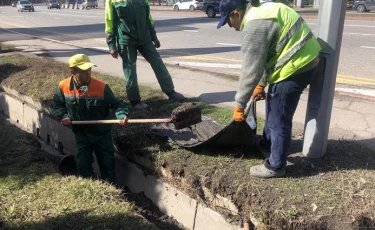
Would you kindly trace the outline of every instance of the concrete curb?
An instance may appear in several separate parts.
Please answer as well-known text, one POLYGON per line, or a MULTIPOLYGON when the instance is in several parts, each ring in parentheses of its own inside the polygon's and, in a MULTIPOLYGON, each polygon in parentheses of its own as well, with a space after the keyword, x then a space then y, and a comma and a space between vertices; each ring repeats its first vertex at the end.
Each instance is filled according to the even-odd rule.
MULTIPOLYGON (((133 192, 142 192, 155 203, 163 213, 174 218, 186 228, 194 230, 238 230, 242 228, 228 223, 223 216, 213 210, 170 185, 151 175, 145 175, 143 171, 134 164, 129 162, 123 157, 116 153, 115 155, 116 163, 116 173, 118 180, 117 184, 121 186, 127 186, 133 192)), ((62 152, 70 154, 75 153, 75 142, 74 135, 71 130, 63 126, 40 105, 27 96, 21 95, 15 91, 6 87, 2 86, 3 91, 0 92, 0 112, 26 131, 38 137, 42 144, 43 150, 55 154, 57 153, 55 149, 59 149, 58 153, 62 152)), ((96 161, 93 168, 97 170, 96 161)))

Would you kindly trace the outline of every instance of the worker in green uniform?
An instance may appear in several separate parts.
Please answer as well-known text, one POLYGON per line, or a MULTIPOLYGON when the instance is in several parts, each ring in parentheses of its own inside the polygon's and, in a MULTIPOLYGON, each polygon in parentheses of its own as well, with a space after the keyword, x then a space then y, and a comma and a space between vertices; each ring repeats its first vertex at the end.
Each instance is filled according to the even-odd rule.
POLYGON ((157 38, 153 20, 150 13, 150 9, 148 0, 107 0, 105 12, 105 31, 110 53, 114 58, 118 58, 118 54, 122 57, 124 76, 125 74, 127 96, 133 108, 141 110, 146 108, 147 106, 141 99, 138 86, 136 68, 137 52, 138 50, 150 64, 156 76, 162 91, 167 95, 168 99, 177 100, 183 100, 184 96, 174 91, 174 87, 172 79, 159 54, 156 49, 160 47, 160 42, 157 38))
POLYGON ((114 151, 111 130, 111 125, 104 124, 96 125, 72 125, 70 121, 91 120, 101 120, 108 119, 110 115, 110 109, 113 109, 118 120, 121 126, 127 124, 128 110, 125 104, 116 98, 107 84, 100 80, 91 77, 91 69, 94 65, 86 55, 82 54, 77 54, 69 59, 70 72, 72 76, 61 81, 58 86, 53 97, 53 108, 57 117, 61 119, 61 123, 65 126, 71 127, 75 135, 77 151, 76 157, 79 171, 81 176, 85 178, 93 177, 93 171, 92 164, 94 160, 92 152, 95 152, 100 171, 101 177, 105 180, 111 183, 115 183, 115 172, 114 151))

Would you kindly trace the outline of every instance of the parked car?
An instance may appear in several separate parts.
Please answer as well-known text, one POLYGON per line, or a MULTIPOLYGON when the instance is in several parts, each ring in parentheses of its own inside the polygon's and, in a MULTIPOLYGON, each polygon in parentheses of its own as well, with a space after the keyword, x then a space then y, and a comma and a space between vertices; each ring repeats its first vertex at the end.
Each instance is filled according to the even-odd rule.
MULTIPOLYGON (((221 1, 222 0, 203 0, 203 6, 201 10, 205 12, 209 18, 213 18, 216 17, 216 14, 219 14, 219 5, 221 1)), ((275 0, 260 0, 261 5, 262 4, 268 2, 272 2, 275 0)), ((246 0, 246 2, 249 2, 249 0, 246 0)))
POLYGON ((13 1, 11 5, 12 7, 16 7, 17 5, 17 1, 13 1))
POLYGON ((173 7, 174 10, 189 10, 193 11, 197 8, 199 3, 204 0, 181 0, 181 1, 174 4, 173 7))
POLYGON ((34 12, 34 8, 33 4, 29 1, 25 0, 20 0, 22 1, 18 1, 17 6, 18 13, 19 12, 23 12, 25 10, 31 12, 31 11, 34 12))
POLYGON ((98 6, 98 2, 95 0, 84 0, 84 1, 81 6, 81 9, 88 8, 97 8, 98 6))
POLYGON ((204 1, 201 2, 197 5, 196 10, 203 10, 204 3, 202 2, 204 1))
POLYGON ((375 10, 375 0, 362 0, 358 1, 355 1, 353 5, 353 9, 360 13, 367 12, 372 11, 370 10, 375 10))
POLYGON ((204 0, 203 3, 203 7, 202 11, 204 11, 210 19, 216 17, 216 14, 219 13, 219 5, 221 1, 222 0, 204 0))
POLYGON ((61 9, 60 3, 56 0, 48 0, 47 3, 47 8, 50 9, 54 8, 59 9, 61 9))
POLYGON ((348 0, 347 3, 347 8, 348 8, 352 9, 355 1, 353 0, 348 0))

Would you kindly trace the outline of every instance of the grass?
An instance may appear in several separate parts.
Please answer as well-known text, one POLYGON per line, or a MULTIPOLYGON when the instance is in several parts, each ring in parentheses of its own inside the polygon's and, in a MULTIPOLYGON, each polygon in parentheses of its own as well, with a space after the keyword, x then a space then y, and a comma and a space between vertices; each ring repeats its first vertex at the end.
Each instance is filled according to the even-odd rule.
POLYGON ((57 173, 56 166, 46 159, 45 154, 38 148, 38 143, 33 136, 8 123, 4 119, 0 119, 0 154, 0 228, 11 229, 121 229, 124 225, 129 229, 157 229, 154 225, 136 213, 134 206, 123 198, 122 191, 108 184, 98 181, 72 177, 62 177, 57 173))
POLYGON ((6 53, 15 51, 15 46, 10 44, 0 44, 1 45, 1 49, 2 51, 0 53, 6 53))
MULTIPOLYGON (((252 179, 249 174, 250 167, 263 161, 259 154, 250 149, 241 148, 228 150, 220 149, 201 149, 192 151, 180 148, 175 145, 147 139, 143 134, 151 126, 147 125, 129 125, 126 129, 114 127, 114 139, 125 156, 135 160, 140 156, 145 158, 153 163, 151 170, 165 169, 172 174, 173 178, 164 178, 192 196, 203 200, 208 204, 212 201, 207 198, 207 191, 229 199, 238 207, 241 215, 251 214, 266 225, 268 229, 360 229, 367 226, 374 227, 375 209, 375 165, 375 152, 358 144, 352 140, 329 141, 327 153, 322 159, 306 159, 300 152, 301 140, 292 140, 292 155, 288 157, 289 164, 287 168, 288 177, 266 180, 252 179)), ((58 81, 67 76, 67 65, 55 62, 47 58, 40 59, 18 55, 0 56, 0 75, 2 83, 32 97, 36 100, 48 102, 58 81), (42 71, 46 76, 36 75, 42 71), (41 92, 39 87, 44 88, 41 92)), ((164 100, 161 92, 145 87, 141 87, 142 98, 150 105, 150 109, 144 112, 136 112, 131 115, 135 118, 153 118, 167 116, 179 103, 164 100)), ((198 101, 202 105, 204 114, 226 124, 231 121, 231 111, 211 106, 198 101)), ((95 73, 94 76, 105 80, 111 87, 118 97, 126 101, 123 79, 116 78, 95 73)), ((227 211, 218 208, 228 219, 237 220, 242 217, 230 215, 227 211)), ((258 126, 262 127, 261 119, 258 126)))

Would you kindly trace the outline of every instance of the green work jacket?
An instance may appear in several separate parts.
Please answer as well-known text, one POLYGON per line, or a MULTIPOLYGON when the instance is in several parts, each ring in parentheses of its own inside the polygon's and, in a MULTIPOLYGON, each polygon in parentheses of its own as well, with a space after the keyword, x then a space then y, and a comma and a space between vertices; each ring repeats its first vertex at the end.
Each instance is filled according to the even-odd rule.
POLYGON ((105 30, 107 42, 110 50, 122 49, 123 46, 134 45, 139 45, 154 41, 157 39, 153 20, 150 13, 150 9, 148 0, 106 0, 105 19, 105 30))
MULTIPOLYGON (((110 119, 110 109, 114 110, 117 119, 122 119, 130 114, 127 107, 124 103, 116 98, 108 85, 98 79, 92 78, 89 83, 78 88, 77 88, 72 76, 60 82, 53 97, 53 108, 56 116, 60 119, 69 117, 72 121, 89 120, 101 120, 110 119)), ((91 140, 95 140, 95 138, 99 138, 104 134, 111 131, 111 125, 104 124, 102 125, 73 125, 72 128, 74 133, 83 133, 89 136, 91 140)))

